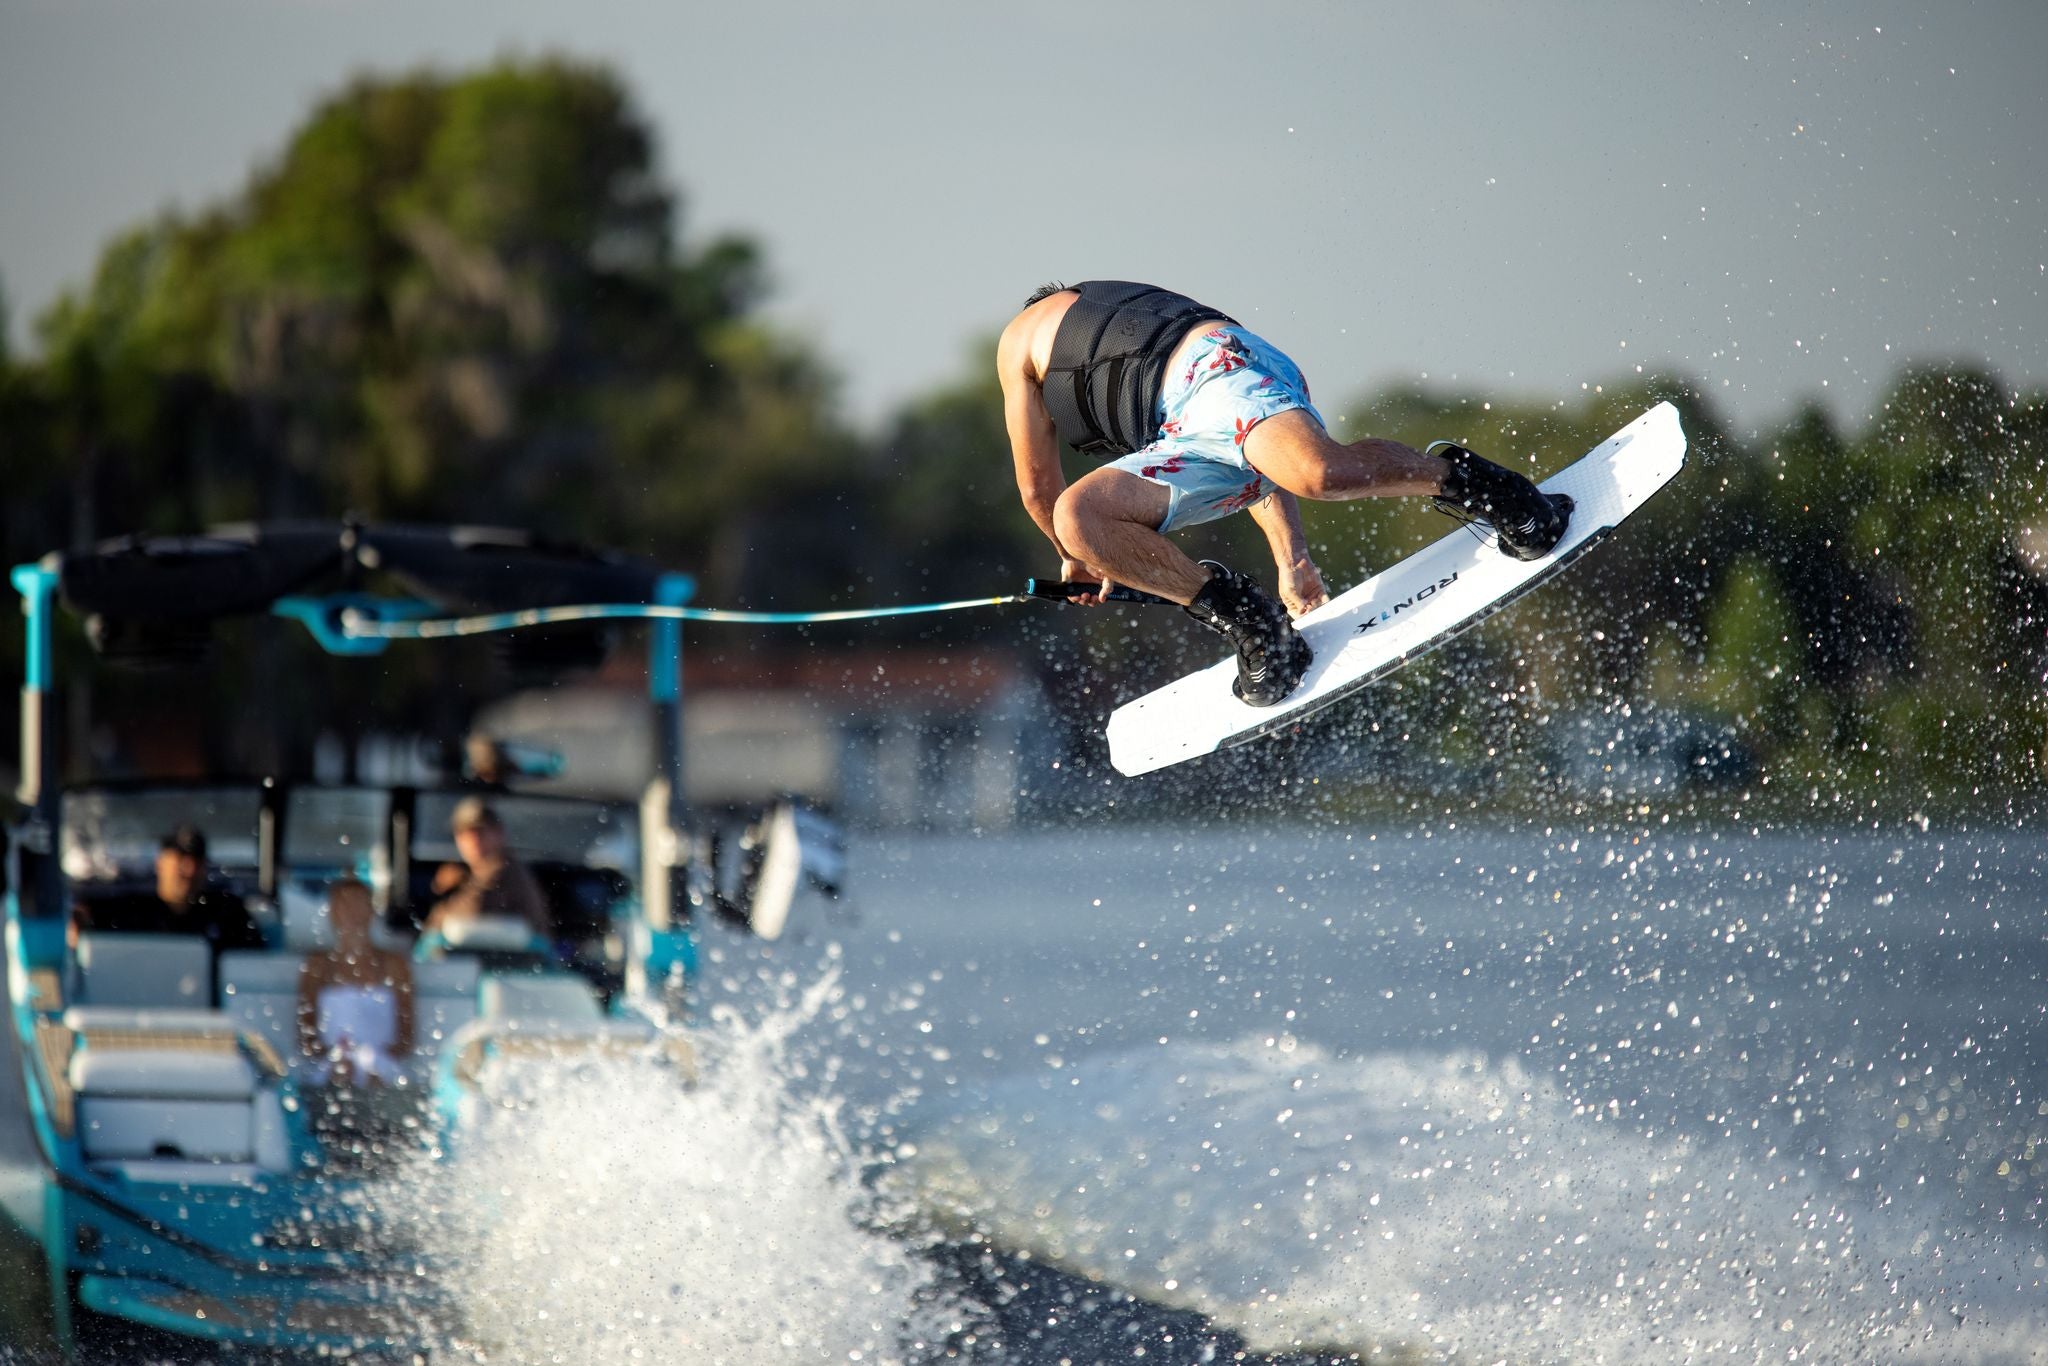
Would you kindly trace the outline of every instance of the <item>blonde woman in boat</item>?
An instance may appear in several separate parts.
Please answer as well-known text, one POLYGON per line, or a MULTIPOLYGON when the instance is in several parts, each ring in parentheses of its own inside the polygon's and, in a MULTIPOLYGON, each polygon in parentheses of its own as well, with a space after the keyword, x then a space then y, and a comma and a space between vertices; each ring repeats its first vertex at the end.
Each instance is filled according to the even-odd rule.
POLYGON ((335 947, 309 954, 301 969, 298 994, 298 1029, 302 1054, 312 1062, 313 1117, 331 1158, 346 1152, 361 1158, 380 1146, 417 1106, 405 1069, 414 1044, 414 994, 411 962, 405 954, 375 945, 370 935, 375 910, 368 887, 355 879, 340 879, 330 886, 328 907, 335 947))

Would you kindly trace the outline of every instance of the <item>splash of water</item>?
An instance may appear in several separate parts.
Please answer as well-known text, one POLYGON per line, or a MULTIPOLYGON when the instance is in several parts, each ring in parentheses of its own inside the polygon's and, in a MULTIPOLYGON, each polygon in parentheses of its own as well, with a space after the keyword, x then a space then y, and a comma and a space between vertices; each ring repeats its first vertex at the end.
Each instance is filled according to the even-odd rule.
POLYGON ((1892 1212, 1867 1212, 1762 1159, 1681 1139, 1648 1137, 1581 1106, 1512 1060, 1414 1055, 1337 1058, 1278 1034, 1228 1045, 1176 1046, 1092 1060, 1046 1084, 1020 1079, 926 1137, 918 1163, 926 1200, 1003 1242, 1235 1327, 1261 1350, 1405 1348, 1459 1360, 1626 1362, 1870 1360, 2027 1361, 2048 1324, 2042 1274, 1982 1249, 1946 1245, 1892 1212))
POLYGON ((723 1007, 697 1035, 698 1077, 692 1086, 651 1056, 580 1061, 559 1058, 523 1063, 491 1083, 449 1158, 409 1179, 434 1183, 424 1208, 422 1241, 463 1314, 473 1353, 495 1363, 595 1366, 684 1359, 707 1363, 891 1362, 918 1351, 927 1330, 944 1332, 928 1269, 908 1244, 881 1231, 888 1214, 862 1180, 871 1159, 848 1138, 835 1097, 795 1083, 789 1042, 838 991, 830 973, 796 998, 749 1020, 723 1007))

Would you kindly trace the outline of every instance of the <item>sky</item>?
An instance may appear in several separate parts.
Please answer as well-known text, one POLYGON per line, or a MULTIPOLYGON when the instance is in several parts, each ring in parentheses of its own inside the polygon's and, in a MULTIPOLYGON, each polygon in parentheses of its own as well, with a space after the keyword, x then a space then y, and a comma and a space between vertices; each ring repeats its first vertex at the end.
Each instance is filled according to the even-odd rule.
POLYGON ((685 242, 739 230, 762 242, 775 286, 771 316, 811 340, 841 378, 845 411, 863 426, 965 373, 1026 293, 1045 279, 1130 278, 1169 286, 1228 312, 1296 357, 1332 419, 1373 385, 1408 382, 1558 399, 1646 367, 1693 379, 1742 430, 1779 422, 1807 398, 1858 424, 1909 359, 1988 361, 2014 389, 2048 383, 2048 185, 2037 146, 2048 130, 2048 4, 1679 2, 1670 0, 1415 4, 1106 0, 997 6, 960 0, 587 0, 549 5, 522 0, 0 0, 0 273, 15 347, 28 348, 34 319, 62 289, 82 286, 108 237, 166 207, 195 207, 232 194, 318 100, 356 72, 469 67, 502 56, 562 52, 615 65, 658 133, 665 175, 683 193, 685 242))

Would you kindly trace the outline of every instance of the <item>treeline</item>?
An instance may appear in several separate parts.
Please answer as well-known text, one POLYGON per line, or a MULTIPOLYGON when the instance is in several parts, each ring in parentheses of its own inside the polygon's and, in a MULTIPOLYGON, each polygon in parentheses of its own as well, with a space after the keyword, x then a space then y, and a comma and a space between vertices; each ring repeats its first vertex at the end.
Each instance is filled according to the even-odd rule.
MULTIPOLYGON (((128 531, 189 531, 222 521, 352 514, 383 520, 502 522, 623 549, 698 571, 711 602, 809 607, 1000 591, 1054 566, 1016 501, 987 346, 962 361, 962 377, 864 437, 843 423, 831 375, 809 347, 760 321, 769 275, 756 244, 736 236, 693 244, 678 194, 656 175, 653 136, 616 77, 599 67, 546 59, 472 73, 361 80, 321 104, 243 190, 221 203, 149 221, 108 245, 91 281, 39 317, 30 354, 0 357, 0 536, 10 563, 128 531)), ((2038 786, 2048 722, 2043 702, 2048 405, 1966 365, 1906 372, 1853 434, 1813 407, 1777 431, 1739 440, 1685 382, 1637 376, 1553 406, 1490 394, 1392 393, 1349 406, 1351 434, 1460 439, 1491 455, 1554 470, 1661 396, 1680 402, 1695 455, 1682 481, 1555 589, 1318 732, 1340 750, 1388 726, 1464 773, 1543 784, 1568 767, 1570 718, 1684 714, 1725 728, 1758 763, 1735 780, 1913 795, 2038 786)), ((1080 668, 1056 667, 1064 648, 1038 649, 1056 693, 1078 697, 1114 672, 1124 685, 1186 663, 1185 622, 1077 613, 919 625, 917 633, 1085 641, 1080 668)), ((1311 508, 1308 528, 1334 587, 1446 529, 1418 500, 1398 508, 1311 508)), ((436 678, 386 673, 382 698, 435 725, 455 714, 436 678)), ((1224 524, 1194 544, 1263 567, 1256 534, 1224 524)), ((0 650, 18 668, 18 632, 0 650)))
MULTIPOLYGON (((1995 811, 2044 787, 2048 724, 2048 395, 2018 393, 1980 367, 1944 364, 1904 370, 1853 434, 1812 405, 1777 429, 1738 437, 1691 384, 1639 376, 1554 406, 1475 396, 1396 395, 1354 407, 1373 431, 1415 441, 1449 434, 1500 456, 1528 456, 1543 473, 1558 469, 1660 398, 1676 401, 1691 443, 1688 470, 1611 541, 1555 585, 1389 692, 1388 715, 1467 784, 1523 796, 1564 785, 1574 796, 1687 804, 1711 790, 1710 808, 1849 817, 1995 811)), ((1364 565, 1380 566, 1443 530, 1442 520, 1414 507, 1390 518, 1325 507, 1311 511, 1311 534, 1333 544, 1365 532, 1364 565)), ((1337 744, 1372 720, 1357 716, 1332 727, 1337 744)))

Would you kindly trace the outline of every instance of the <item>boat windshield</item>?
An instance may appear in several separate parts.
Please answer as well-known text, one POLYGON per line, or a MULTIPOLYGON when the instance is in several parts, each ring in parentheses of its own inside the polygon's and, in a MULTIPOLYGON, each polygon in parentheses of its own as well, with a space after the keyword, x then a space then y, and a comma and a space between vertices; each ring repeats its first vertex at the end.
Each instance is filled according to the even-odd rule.
POLYGON ((381 858, 393 800, 388 789, 307 787, 292 789, 287 796, 281 856, 285 866, 297 872, 339 870, 368 877, 371 863, 381 858))
MULTIPOLYGON (((609 868, 633 877, 638 871, 637 809, 629 804, 499 793, 487 799, 503 822, 509 848, 522 859, 559 861, 588 867, 609 868)), ((455 805, 471 793, 422 792, 417 796, 413 846, 414 859, 432 862, 451 862, 459 858, 450 829, 455 805)))
POLYGON ((141 789, 85 789, 65 794, 60 842, 64 873, 75 882, 109 881, 141 875, 152 869, 164 836, 182 825, 194 825, 206 835, 209 863, 228 873, 253 873, 257 866, 261 793, 256 787, 153 787, 141 789))

